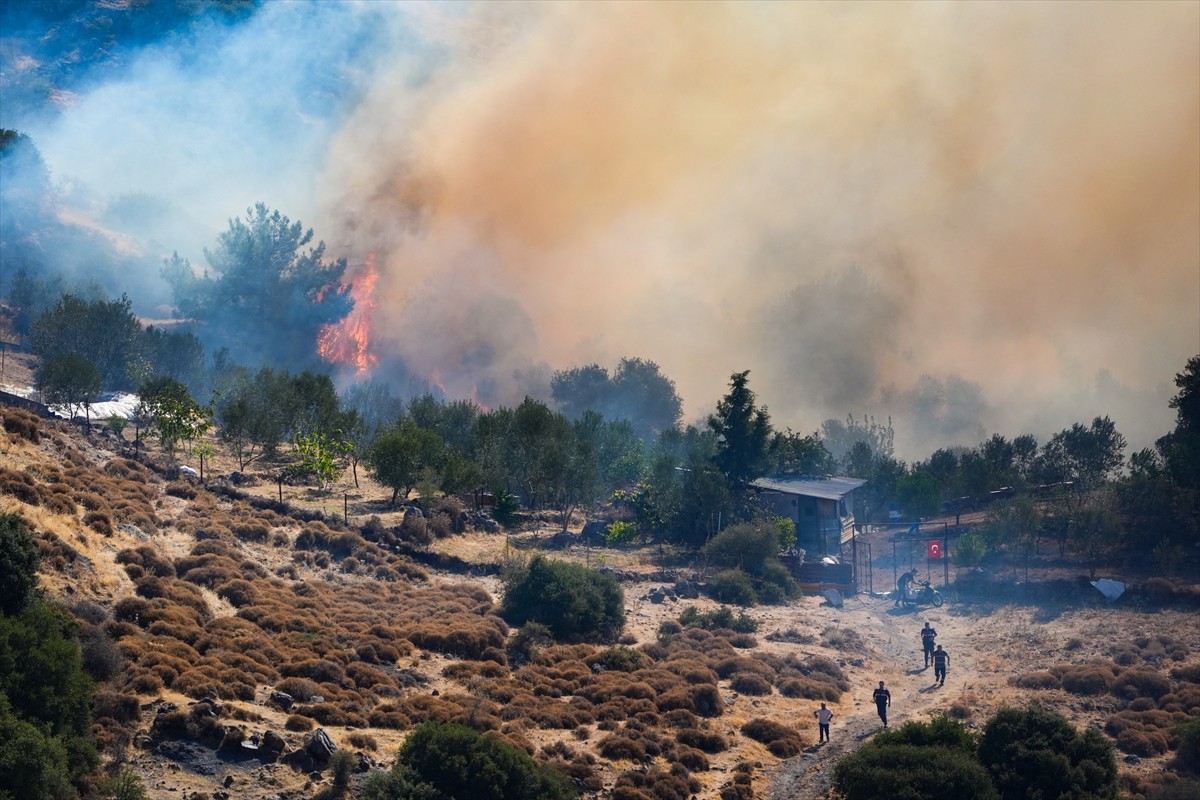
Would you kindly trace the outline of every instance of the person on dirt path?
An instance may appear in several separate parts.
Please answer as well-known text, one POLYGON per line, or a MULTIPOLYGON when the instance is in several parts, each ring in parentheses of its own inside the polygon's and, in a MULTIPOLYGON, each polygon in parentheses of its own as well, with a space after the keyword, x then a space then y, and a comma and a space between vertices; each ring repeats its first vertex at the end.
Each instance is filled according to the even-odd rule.
POLYGON ((908 586, 915 577, 915 571, 911 570, 902 574, 897 581, 897 595, 894 607, 900 606, 902 602, 908 598, 908 586))
POLYGON ((885 686, 885 682, 881 680, 878 688, 874 691, 873 698, 877 707, 877 712, 882 722, 884 728, 888 728, 887 715, 887 710, 890 705, 891 697, 890 692, 885 686))
POLYGON ((943 649, 939 643, 933 653, 933 660, 935 673, 934 677, 939 686, 944 685, 947 669, 949 662, 949 653, 943 649))
POLYGON ((819 709, 813 713, 817 719, 819 727, 819 743, 829 741, 830 722, 834 715, 832 711, 827 708, 826 703, 822 702, 819 709))
POLYGON ((927 621, 921 631, 921 637, 924 656, 924 664, 925 668, 929 667, 931 663, 935 645, 935 639, 937 635, 936 629, 933 629, 927 621))

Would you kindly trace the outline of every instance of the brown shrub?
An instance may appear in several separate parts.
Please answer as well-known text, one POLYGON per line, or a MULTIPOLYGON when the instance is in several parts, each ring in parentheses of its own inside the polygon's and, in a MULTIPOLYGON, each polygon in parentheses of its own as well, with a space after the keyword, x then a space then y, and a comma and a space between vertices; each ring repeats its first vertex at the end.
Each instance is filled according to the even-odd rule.
POLYGON ((140 721, 141 717, 140 703, 137 696, 109 691, 98 691, 93 702, 94 717, 99 718, 109 718, 123 725, 140 721))
POLYGON ((187 483, 178 481, 172 481, 165 486, 164 490, 166 494, 172 496, 187 500, 191 500, 195 499, 197 495, 197 491, 194 487, 187 483))
POLYGON ((90 511, 83 516, 83 523, 97 532, 106 537, 112 537, 114 530, 113 522, 110 514, 100 511, 90 511))
POLYGON ((254 586, 245 580, 237 579, 218 585, 215 591, 217 595, 225 600, 235 607, 239 608, 258 602, 258 595, 254 586))
POLYGON ((730 687, 733 691, 750 696, 766 696, 772 694, 772 685, 762 675, 754 673, 738 673, 730 680, 730 687))
POLYGON ((1133 667, 1123 671, 1112 683, 1111 690, 1114 695, 1131 700, 1138 697, 1148 697, 1155 700, 1169 693, 1171 689, 1169 679, 1157 671, 1147 668, 1133 667))
POLYGON ((781 738, 797 735, 794 730, 778 722, 763 718, 752 718, 742 725, 740 730, 743 735, 761 743, 766 744, 781 738))
POLYGON ((1073 694, 1082 695, 1098 695, 1107 692, 1114 682, 1114 675, 1109 669, 1093 664, 1065 668, 1060 677, 1062 689, 1073 694))
POLYGON ((603 738, 598 744, 598 751, 602 757, 611 761, 622 760, 628 760, 640 763, 646 758, 646 749, 641 742, 624 735, 618 734, 603 738))
POLYGON ((1046 671, 1037 671, 1039 672, 1026 673, 1015 677, 1011 679, 1012 683, 1019 688, 1039 690, 1056 689, 1061 688, 1061 683, 1058 677, 1051 673, 1046 671))
POLYGON ((830 683, 806 677, 790 677, 779 680, 778 689, 781 695, 791 698, 803 698, 813 700, 839 701, 841 693, 836 686, 830 683))
POLYGON ((1132 727, 1122 731, 1116 738, 1116 746, 1123 752, 1142 757, 1152 757, 1167 752, 1169 748, 1169 742, 1165 735, 1159 732, 1132 727))
POLYGON ((270 535, 270 529, 265 525, 257 523, 247 523, 234 524, 232 531, 235 537, 243 541, 254 542, 266 542, 270 535))
POLYGON ((668 757, 670 761, 681 765, 691 772, 699 772, 708 771, 711 767, 708 757, 700 750, 680 743, 668 757))
POLYGON ((360 731, 353 731, 347 737, 347 742, 351 745, 360 749, 375 752, 378 748, 378 743, 374 737, 360 731))
POLYGON ((18 438, 37 444, 40 440, 40 421, 37 415, 24 409, 7 406, 0 406, 0 421, 7 432, 18 438))
POLYGON ((728 741, 719 733, 699 728, 683 728, 676 732, 675 739, 681 744, 698 749, 706 753, 713 754, 723 752, 728 749, 728 741))
POLYGON ((293 714, 288 716, 285 722, 285 728, 290 731, 301 732, 311 731, 315 726, 314 720, 306 716, 298 714, 293 714))

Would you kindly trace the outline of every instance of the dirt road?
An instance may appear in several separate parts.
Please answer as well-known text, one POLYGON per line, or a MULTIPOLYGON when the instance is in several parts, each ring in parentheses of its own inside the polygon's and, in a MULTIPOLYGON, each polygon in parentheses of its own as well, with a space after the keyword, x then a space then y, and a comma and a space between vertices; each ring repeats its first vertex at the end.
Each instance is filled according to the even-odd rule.
POLYGON ((910 719, 928 719, 930 711, 945 710, 977 679, 975 647, 970 641, 973 626, 967 618, 955 618, 949 605, 938 609, 895 609, 890 599, 866 596, 848 599, 841 611, 824 605, 815 610, 834 624, 853 628, 867 643, 869 651, 861 668, 850 668, 856 686, 836 705, 829 743, 809 747, 802 755, 782 762, 771 775, 768 797, 777 800, 817 800, 830 788, 835 764, 883 728, 871 695, 882 679, 893 696, 888 725, 894 727, 910 719), (919 632, 926 621, 939 631, 938 642, 952 655, 945 686, 934 685, 932 667, 924 668, 919 632))

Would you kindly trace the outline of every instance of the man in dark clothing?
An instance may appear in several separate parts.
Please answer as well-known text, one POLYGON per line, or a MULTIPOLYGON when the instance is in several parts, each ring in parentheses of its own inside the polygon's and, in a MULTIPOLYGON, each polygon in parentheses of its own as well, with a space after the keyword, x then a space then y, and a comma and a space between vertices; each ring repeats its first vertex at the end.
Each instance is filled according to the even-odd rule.
POLYGON ((939 686, 944 685, 949 659, 948 651, 943 650, 942 645, 938 644, 933 654, 933 660, 935 672, 935 681, 937 681, 939 686))
POLYGON ((924 664, 927 669, 932 660, 937 632, 926 622, 921 632, 921 637, 924 656, 924 664))
POLYGON ((903 601, 907 599, 908 591, 908 586, 915 576, 914 571, 907 571, 899 577, 897 584, 897 595, 894 607, 900 606, 903 601))
POLYGON ((887 715, 887 710, 890 705, 891 696, 889 690, 885 688, 885 682, 880 680, 879 687, 874 691, 873 698, 877 707, 878 714, 883 723, 884 728, 888 728, 887 715))

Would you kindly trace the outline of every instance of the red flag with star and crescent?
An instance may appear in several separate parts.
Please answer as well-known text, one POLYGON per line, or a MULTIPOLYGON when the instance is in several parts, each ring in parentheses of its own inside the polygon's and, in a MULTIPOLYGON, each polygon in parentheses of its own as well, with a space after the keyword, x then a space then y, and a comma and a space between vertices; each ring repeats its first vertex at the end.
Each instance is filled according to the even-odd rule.
POLYGON ((927 541, 927 555, 929 559, 938 559, 942 558, 943 552, 942 543, 939 541, 927 541))

